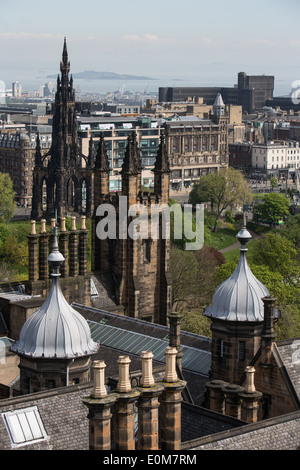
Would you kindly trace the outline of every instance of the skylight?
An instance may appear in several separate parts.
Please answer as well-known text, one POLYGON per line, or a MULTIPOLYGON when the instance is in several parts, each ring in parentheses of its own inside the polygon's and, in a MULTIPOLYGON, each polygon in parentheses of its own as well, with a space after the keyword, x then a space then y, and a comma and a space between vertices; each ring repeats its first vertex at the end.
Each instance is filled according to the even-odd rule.
POLYGON ((9 412, 1 413, 7 428, 11 442, 12 447, 17 447, 32 444, 44 440, 48 438, 38 411, 37 406, 26 408, 9 412))

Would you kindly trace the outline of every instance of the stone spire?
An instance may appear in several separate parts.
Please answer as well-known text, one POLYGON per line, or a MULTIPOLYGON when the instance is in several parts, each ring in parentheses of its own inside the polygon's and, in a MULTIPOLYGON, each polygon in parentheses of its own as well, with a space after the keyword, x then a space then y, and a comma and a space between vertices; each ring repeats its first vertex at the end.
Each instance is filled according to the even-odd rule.
POLYGON ((169 181, 170 167, 168 155, 165 142, 165 136, 163 133, 161 136, 155 164, 153 171, 154 175, 154 193, 159 197, 162 204, 168 204, 169 200, 169 181))
POLYGON ((136 135, 133 131, 128 137, 126 150, 124 159, 122 167, 122 174, 136 174, 141 173, 142 168, 139 151, 136 139, 136 135))
POLYGON ((160 143, 158 149, 157 156, 154 167, 154 172, 157 173, 170 173, 170 165, 167 151, 166 147, 165 136, 163 133, 160 138, 160 143))
POLYGON ((96 156, 95 167, 95 169, 103 171, 108 171, 110 170, 109 166, 109 162, 105 145, 105 142, 103 133, 101 133, 100 136, 99 144, 96 156))
POLYGON ((141 178, 142 166, 135 131, 128 136, 128 141, 124 159, 121 172, 122 178, 122 194, 128 196, 128 202, 129 206, 134 205, 137 201, 138 194, 140 193, 141 183, 141 178))
POLYGON ((67 76, 70 70, 70 63, 68 59, 67 45, 66 40, 66 36, 64 39, 63 51, 62 56, 62 60, 60 64, 60 69, 62 74, 62 78, 64 76, 67 76))

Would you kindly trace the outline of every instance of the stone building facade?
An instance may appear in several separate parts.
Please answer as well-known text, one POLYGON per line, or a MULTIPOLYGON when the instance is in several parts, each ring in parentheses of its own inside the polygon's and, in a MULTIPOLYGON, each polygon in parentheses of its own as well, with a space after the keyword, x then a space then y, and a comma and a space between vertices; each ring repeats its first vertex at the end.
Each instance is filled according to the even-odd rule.
POLYGON ((196 119, 192 120, 184 119, 173 121, 167 121, 164 125, 166 132, 166 142, 171 171, 170 178, 171 189, 183 189, 190 186, 197 181, 203 176, 211 172, 217 172, 220 168, 228 166, 228 117, 225 112, 225 106, 220 95, 218 95, 213 106, 213 113, 209 119, 196 119))
POLYGON ((9 174, 12 180, 15 193, 16 193, 15 199, 18 204, 25 207, 31 206, 32 201, 33 171, 35 160, 36 147, 38 139, 42 140, 41 149, 41 154, 44 155, 48 152, 51 145, 51 136, 49 135, 38 136, 37 134, 29 134, 25 132, 6 132, 0 133, 0 172, 9 174))

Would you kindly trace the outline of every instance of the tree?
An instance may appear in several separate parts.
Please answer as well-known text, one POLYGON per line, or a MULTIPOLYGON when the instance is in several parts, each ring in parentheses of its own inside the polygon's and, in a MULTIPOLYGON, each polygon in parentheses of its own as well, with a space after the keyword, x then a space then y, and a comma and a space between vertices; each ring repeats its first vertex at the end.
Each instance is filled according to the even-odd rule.
POLYGON ((289 199, 285 196, 281 194, 277 193, 271 193, 263 195, 263 202, 255 206, 254 211, 254 218, 258 221, 264 221, 268 223, 272 226, 282 219, 289 215, 289 210, 290 204, 289 199))
POLYGON ((278 187, 278 179, 276 177, 272 176, 270 179, 270 181, 272 188, 274 188, 278 187))
POLYGON ((172 282, 172 306, 175 311, 181 311, 185 308, 189 308, 194 307, 196 299, 198 295, 199 284, 197 283, 198 273, 198 263, 193 251, 184 251, 177 248, 176 246, 172 245, 171 248, 170 267, 172 282))
POLYGON ((276 271, 283 275, 286 281, 294 277, 299 269, 295 261, 296 259, 297 251, 294 246, 293 242, 289 240, 285 237, 278 233, 269 232, 262 240, 257 240, 254 242, 253 255, 253 259, 255 260, 255 264, 260 265, 265 265, 269 267, 271 271, 276 271))
POLYGON ((211 173, 201 178, 199 183, 194 186, 189 197, 189 202, 192 204, 198 204, 206 202, 209 202, 211 206, 211 211, 214 216, 214 224, 212 230, 216 231, 218 222, 223 211, 242 205, 244 200, 249 205, 252 201, 252 196, 251 189, 240 171, 230 168, 220 169, 219 173, 211 173))
POLYGON ((295 248, 300 248, 300 213, 297 214, 288 216, 287 220, 286 220, 283 228, 281 228, 281 234, 285 236, 287 238, 294 243, 295 248))
POLYGON ((8 263, 12 265, 26 266, 28 263, 28 247, 26 242, 19 242, 13 235, 9 235, 2 247, 2 256, 4 260, 8 263))
POLYGON ((5 222, 9 221, 12 217, 16 208, 16 204, 14 200, 15 194, 12 181, 9 175, 5 173, 0 173, 0 222, 5 222))

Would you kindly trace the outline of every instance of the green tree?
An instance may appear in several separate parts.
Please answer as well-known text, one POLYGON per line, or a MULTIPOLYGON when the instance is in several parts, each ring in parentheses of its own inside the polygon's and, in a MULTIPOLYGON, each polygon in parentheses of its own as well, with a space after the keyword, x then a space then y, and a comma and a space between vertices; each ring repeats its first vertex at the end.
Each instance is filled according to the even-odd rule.
POLYGON ((266 221, 271 226, 275 224, 280 220, 284 218, 289 215, 289 209, 290 203, 289 199, 285 196, 281 194, 277 193, 271 193, 263 195, 263 203, 259 204, 254 207, 254 216, 255 220, 266 221))
POLYGON ((278 187, 278 179, 276 177, 272 176, 270 179, 270 181, 272 188, 274 188, 278 187))
POLYGON ((278 233, 269 232, 262 240, 257 240, 254 242, 253 253, 253 259, 255 259, 255 264, 268 266, 273 272, 278 272, 284 276, 286 280, 290 279, 295 276, 299 269, 296 261, 297 251, 294 246, 293 242, 289 240, 285 237, 278 233))
POLYGON ((9 221, 12 217, 16 208, 16 204, 14 200, 15 194, 12 181, 9 175, 5 173, 0 173, 0 223, 9 221))
POLYGON ((12 265, 26 266, 28 263, 28 247, 26 242, 19 242, 13 235, 9 235, 2 247, 2 258, 8 263, 12 265))
POLYGON ((241 172, 232 168, 226 168, 221 170, 217 173, 211 173, 201 178, 198 184, 195 185, 190 193, 189 200, 190 204, 197 204, 207 202, 211 204, 211 211, 214 216, 214 224, 212 230, 217 231, 217 225, 223 211, 231 209, 239 205, 242 205, 244 200, 249 205, 252 201, 252 195, 250 187, 241 172))
POLYGON ((294 245, 296 248, 300 248, 300 214, 297 214, 293 215, 289 215, 284 225, 281 229, 281 234, 283 235, 291 241, 292 241, 294 245))

